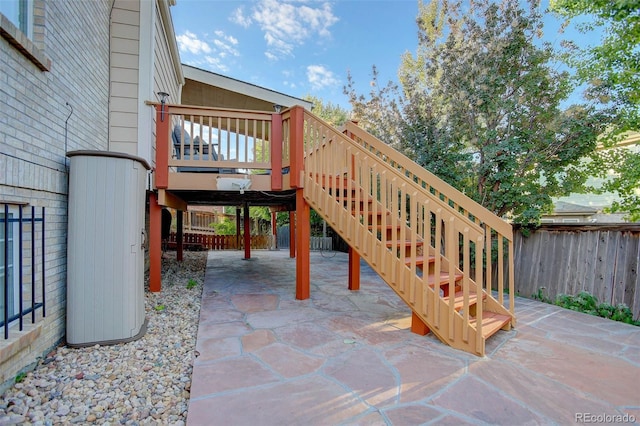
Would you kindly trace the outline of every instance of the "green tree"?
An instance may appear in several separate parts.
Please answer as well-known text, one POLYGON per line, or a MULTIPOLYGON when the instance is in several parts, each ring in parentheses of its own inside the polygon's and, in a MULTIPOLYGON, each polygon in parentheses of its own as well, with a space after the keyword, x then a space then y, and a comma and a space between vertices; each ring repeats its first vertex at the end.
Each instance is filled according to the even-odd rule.
POLYGON ((638 107, 640 100, 640 52, 638 48, 640 41, 640 0, 551 0, 550 9, 568 20, 583 19, 577 28, 585 34, 599 29, 603 35, 600 44, 594 46, 578 47, 575 43, 565 42, 569 52, 565 57, 568 64, 576 68, 580 83, 588 83, 590 87, 588 94, 615 107, 617 114, 617 124, 620 130, 638 130, 640 126, 640 117, 638 107))
POLYGON ((616 147, 616 143, 623 139, 627 131, 640 131, 640 0, 552 0, 550 6, 553 11, 569 20, 584 19, 577 27, 585 34, 599 29, 603 35, 599 45, 579 48, 575 43, 565 42, 567 49, 564 56, 565 62, 577 70, 578 83, 587 85, 586 97, 604 108, 609 108, 615 115, 612 125, 601 138, 601 143, 606 149, 600 150, 592 155, 589 165, 605 183, 597 191, 617 193, 621 199, 611 206, 611 211, 627 212, 629 220, 640 221, 640 152, 621 147, 616 147), (615 172, 612 177, 610 171, 615 172))
POLYGON ((345 123, 349 118, 349 112, 338 105, 328 102, 323 101, 322 99, 312 95, 308 94, 303 97, 303 99, 313 103, 312 112, 317 116, 322 118, 328 123, 336 127, 338 127, 345 123))
POLYGON ((236 235, 236 224, 235 220, 231 220, 225 216, 221 222, 213 224, 213 227, 217 235, 236 235))
POLYGON ((402 90, 394 90, 391 84, 373 94, 369 100, 354 93, 352 85, 345 88, 356 112, 365 111, 363 124, 378 134, 384 134, 411 158, 453 185, 499 216, 509 215, 517 223, 536 223, 542 213, 551 209, 553 196, 565 195, 582 187, 587 176, 578 166, 580 159, 595 149, 603 118, 591 107, 585 105, 563 110, 560 105, 571 94, 572 86, 568 73, 557 71, 553 65, 554 53, 550 45, 541 41, 542 21, 536 0, 529 0, 525 9, 518 0, 504 0, 499 4, 489 0, 479 0, 463 5, 461 1, 435 0, 425 4, 419 3, 417 52, 403 55, 399 76, 402 90), (378 123, 389 128, 380 130, 378 123))

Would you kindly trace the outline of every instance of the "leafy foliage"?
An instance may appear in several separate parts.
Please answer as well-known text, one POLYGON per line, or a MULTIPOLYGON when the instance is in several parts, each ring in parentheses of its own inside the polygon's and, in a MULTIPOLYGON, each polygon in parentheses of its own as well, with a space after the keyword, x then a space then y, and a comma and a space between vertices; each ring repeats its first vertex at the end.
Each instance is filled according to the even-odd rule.
POLYGON ((214 230, 217 235, 236 235, 236 222, 224 217, 221 222, 214 224, 214 230))
POLYGON ((559 295, 554 304, 561 307, 601 317, 634 325, 640 326, 640 321, 634 320, 632 312, 627 305, 623 304, 612 305, 607 303, 599 303, 596 297, 587 292, 581 292, 576 295, 559 295))
POLYGON ((592 107, 585 105, 562 109, 560 105, 571 94, 572 86, 568 73, 557 71, 553 65, 554 53, 550 45, 541 42, 542 19, 537 10, 537 1, 529 0, 527 9, 521 8, 519 0, 505 0, 498 4, 489 0, 479 0, 463 6, 462 1, 435 0, 420 5, 418 20, 418 47, 415 54, 404 54, 399 74, 402 90, 390 83, 380 89, 375 68, 370 98, 356 94, 351 77, 345 90, 361 125, 378 137, 394 145, 419 164, 442 178, 499 216, 509 215, 516 223, 537 223, 541 214, 552 208, 551 197, 565 195, 583 188, 588 174, 578 166, 580 159, 595 149, 597 136, 602 130, 606 118, 592 107))
POLYGON ((333 104, 330 102, 326 102, 319 98, 309 94, 303 97, 306 100, 313 103, 313 107, 312 112, 319 117, 323 118, 326 122, 336 127, 339 127, 347 121, 349 117, 349 112, 338 105, 333 104))
POLYGON ((640 163, 640 153, 621 147, 613 148, 625 133, 630 130, 636 131, 640 129, 640 0, 552 0, 550 6, 553 11, 569 20, 588 17, 590 21, 579 25, 579 29, 585 33, 601 29, 603 36, 599 45, 581 48, 570 42, 565 43, 566 51, 564 56, 565 62, 577 70, 578 83, 588 84, 587 98, 596 103, 602 108, 608 108, 615 116, 612 126, 602 139, 602 144, 607 150, 600 151, 591 156, 592 164, 596 164, 597 176, 607 179, 605 185, 599 190, 617 193, 621 198, 611 206, 611 211, 627 212, 630 221, 640 221, 640 172, 638 167, 640 163), (614 177, 610 176, 609 170, 614 170, 614 177))

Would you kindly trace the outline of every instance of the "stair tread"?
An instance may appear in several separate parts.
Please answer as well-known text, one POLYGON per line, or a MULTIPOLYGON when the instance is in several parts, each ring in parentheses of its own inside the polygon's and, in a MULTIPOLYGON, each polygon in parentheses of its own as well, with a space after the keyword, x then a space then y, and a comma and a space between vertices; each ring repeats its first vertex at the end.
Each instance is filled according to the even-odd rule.
MULTIPOLYGON (((449 273, 446 271, 442 271, 440 274, 440 278, 439 282, 440 286, 448 284, 449 280, 449 273)), ((429 274, 427 278, 427 283, 428 281, 429 285, 433 285, 436 281, 434 274, 429 274)), ((456 274, 455 277, 455 283, 463 278, 462 274, 456 274)))
MULTIPOLYGON (((428 256, 425 263, 425 256, 421 255, 417 256, 416 257, 416 265, 423 265, 426 263, 430 263, 435 261, 435 256, 428 256)), ((411 258, 407 257, 409 258, 405 258, 405 264, 410 266, 411 262, 411 258)))
MULTIPOLYGON (((403 246, 402 245, 406 246, 410 246, 413 242, 410 240, 403 240, 405 241, 400 240, 397 240, 393 241, 387 241, 385 245, 389 248, 393 246, 395 241, 395 243, 399 246, 403 246)), ((422 240, 417 240, 416 243, 417 246, 421 246, 424 244, 422 240)))
MULTIPOLYGON (((511 321, 511 316, 488 311, 483 311, 482 326, 482 333, 484 338, 488 338, 494 334, 510 321, 511 321)), ((470 320, 471 325, 475 326, 477 322, 476 317, 470 320)))
MULTIPOLYGON (((455 293, 454 300, 454 309, 457 311, 463 308, 464 302, 464 295, 463 291, 459 291, 455 293)), ((469 292, 469 305, 471 306, 477 304, 478 298, 477 293, 473 292, 469 292)), ((448 303, 450 297, 446 296, 442 298, 448 303)), ((483 299, 487 297, 483 294, 483 299)))
MULTIPOLYGON (((389 224, 385 224, 387 225, 383 228, 390 229, 398 229, 402 228, 403 225, 399 224, 395 225, 389 224)), ((380 230, 384 227, 380 224, 376 225, 369 225, 369 229, 380 229, 380 230)))
MULTIPOLYGON (((380 210, 376 212, 376 216, 383 216, 383 214, 390 214, 386 211, 384 211, 380 210)), ((355 214, 356 212, 359 213, 363 214, 365 212, 362 210, 352 210, 352 213, 355 214)), ((373 212, 370 210, 367 212, 368 216, 373 216, 373 212)))

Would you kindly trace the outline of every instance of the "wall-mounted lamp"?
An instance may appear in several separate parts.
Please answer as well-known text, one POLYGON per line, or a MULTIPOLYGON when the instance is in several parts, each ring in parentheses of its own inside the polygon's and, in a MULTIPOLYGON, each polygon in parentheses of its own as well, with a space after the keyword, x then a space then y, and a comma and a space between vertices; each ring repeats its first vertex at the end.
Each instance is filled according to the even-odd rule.
POLYGON ((160 91, 162 92, 157 92, 157 95, 160 97, 161 101, 161 121, 164 121, 164 109, 166 101, 169 97, 169 93, 160 91))
POLYGON ((278 114, 280 113, 283 107, 281 105, 275 104, 273 107, 275 112, 278 114))

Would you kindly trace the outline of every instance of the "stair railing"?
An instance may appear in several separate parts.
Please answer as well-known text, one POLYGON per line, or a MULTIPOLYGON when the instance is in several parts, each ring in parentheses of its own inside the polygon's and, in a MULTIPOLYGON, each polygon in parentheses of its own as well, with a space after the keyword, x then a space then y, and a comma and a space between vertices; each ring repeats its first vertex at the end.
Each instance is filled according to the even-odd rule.
POLYGON ((504 293, 508 291, 509 299, 509 311, 514 317, 514 261, 513 230, 510 224, 422 167, 410 159, 351 122, 346 122, 343 132, 369 153, 396 170, 453 208, 459 213, 480 225, 485 231, 485 280, 487 293, 491 294, 492 287, 496 290, 498 302, 504 306, 504 293), (493 264, 497 265, 497 270, 493 271, 493 264))
POLYGON ((471 305, 471 292, 475 293, 482 304, 484 244, 485 235, 482 227, 438 196, 427 190, 396 167, 390 167, 389 163, 312 114, 305 110, 303 127, 305 162, 304 178, 305 198, 353 248, 354 247, 439 338, 452 342, 459 339, 474 347, 475 352, 484 354, 484 341, 482 333, 482 307, 475 311, 475 327, 470 325, 471 305), (461 287, 463 305, 456 307, 456 288, 461 287))

